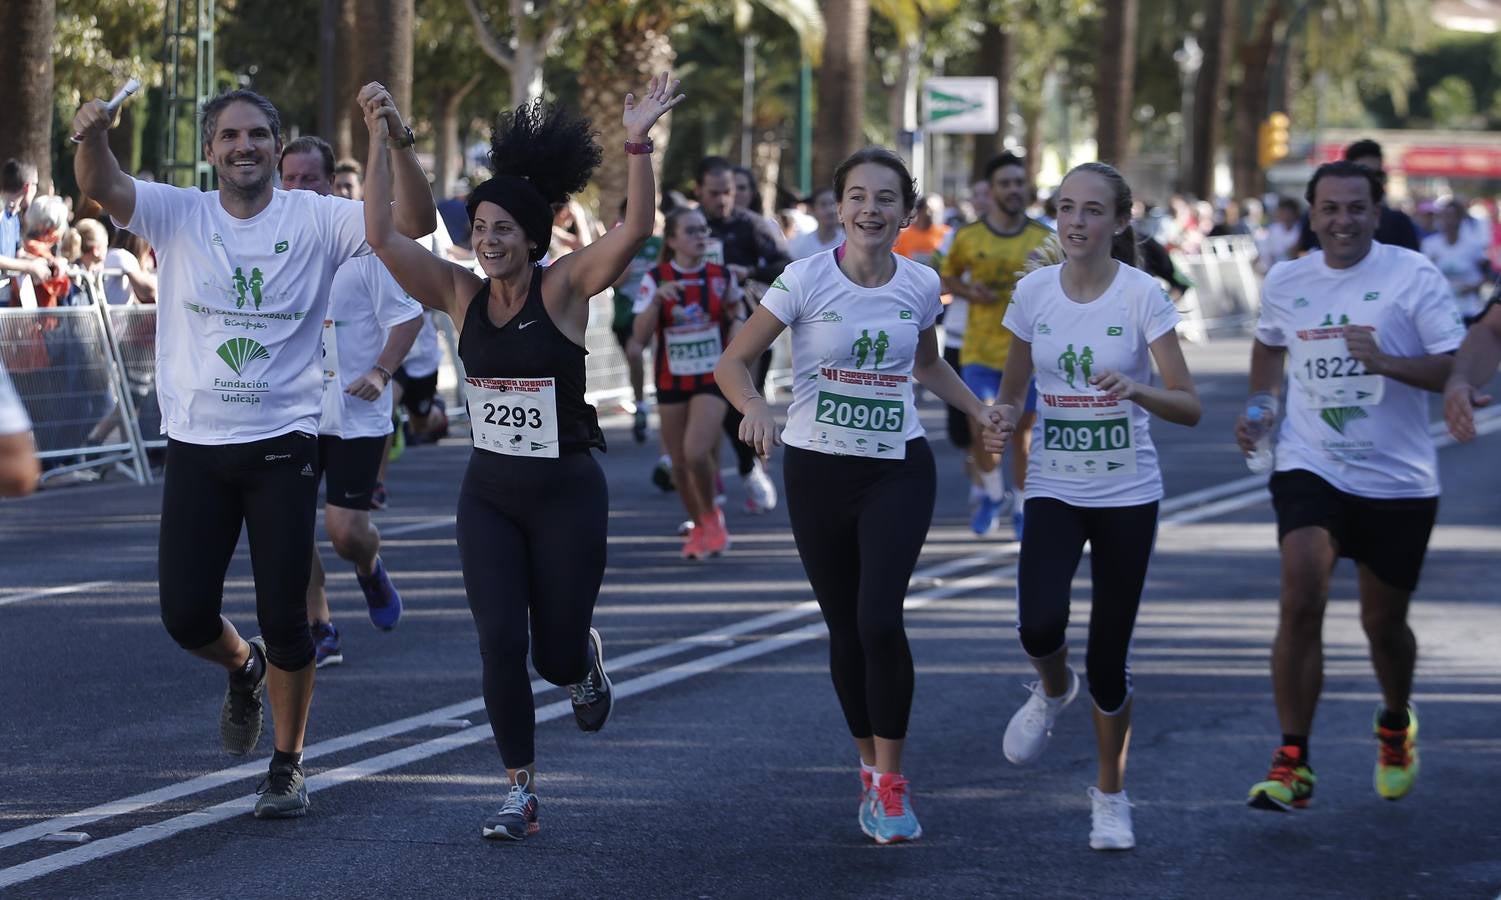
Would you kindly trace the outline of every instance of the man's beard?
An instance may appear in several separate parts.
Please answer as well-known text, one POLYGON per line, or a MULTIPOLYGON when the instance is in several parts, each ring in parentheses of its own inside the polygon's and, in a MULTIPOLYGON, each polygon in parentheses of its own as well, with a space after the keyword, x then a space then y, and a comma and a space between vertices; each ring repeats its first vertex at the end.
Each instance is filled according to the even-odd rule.
POLYGON ((226 175, 234 173, 232 164, 225 167, 229 172, 221 171, 217 172, 220 191, 245 199, 249 199, 259 196, 271 182, 271 174, 268 170, 264 175, 248 185, 241 185, 226 175))

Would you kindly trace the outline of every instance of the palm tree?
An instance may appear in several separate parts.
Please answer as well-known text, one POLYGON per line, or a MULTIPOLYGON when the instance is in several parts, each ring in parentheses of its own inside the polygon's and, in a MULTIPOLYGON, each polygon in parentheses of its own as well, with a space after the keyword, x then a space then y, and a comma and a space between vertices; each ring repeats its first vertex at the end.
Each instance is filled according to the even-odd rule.
POLYGON ((870 0, 825 0, 823 10, 826 27, 823 54, 817 89, 817 112, 813 151, 813 184, 828 184, 838 163, 863 144, 863 108, 865 92, 870 0))
POLYGON ((0 28, 0 84, 7 85, 5 102, 0 103, 0 160, 14 157, 36 165, 41 185, 46 186, 51 180, 51 141, 53 110, 54 67, 52 53, 55 16, 55 0, 0 0, 0 20, 7 24, 0 28))
MULTIPOLYGON (((361 85, 377 80, 385 85, 403 114, 411 118, 414 0, 355 0, 357 24, 355 64, 356 82, 361 85)), ((351 127, 352 150, 356 158, 364 160, 368 142, 368 133, 361 123, 351 127)))
POLYGON ((1128 164, 1130 157, 1130 129, 1134 104, 1134 89, 1138 0, 1115 0, 1105 4, 1105 15, 1100 29, 1095 97, 1097 116, 1097 158, 1119 168, 1128 164))

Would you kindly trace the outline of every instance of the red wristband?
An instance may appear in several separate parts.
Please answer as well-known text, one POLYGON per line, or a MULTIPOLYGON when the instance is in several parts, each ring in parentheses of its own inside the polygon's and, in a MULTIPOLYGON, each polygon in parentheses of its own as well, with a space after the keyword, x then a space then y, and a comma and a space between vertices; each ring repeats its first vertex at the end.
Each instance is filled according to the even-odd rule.
POLYGON ((624 142, 624 149, 627 154, 636 155, 642 155, 651 154, 654 150, 654 142, 649 138, 644 142, 634 142, 628 140, 624 142))

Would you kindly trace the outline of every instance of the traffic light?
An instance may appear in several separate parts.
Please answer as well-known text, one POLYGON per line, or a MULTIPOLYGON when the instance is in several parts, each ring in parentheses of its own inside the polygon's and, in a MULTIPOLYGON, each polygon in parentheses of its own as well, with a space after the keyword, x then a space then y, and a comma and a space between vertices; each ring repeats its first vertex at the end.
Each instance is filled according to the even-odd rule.
POLYGON ((1290 151, 1290 140, 1289 133, 1290 119, 1284 112, 1273 112, 1259 127, 1258 159, 1260 168, 1266 169, 1276 162, 1288 156, 1290 151))

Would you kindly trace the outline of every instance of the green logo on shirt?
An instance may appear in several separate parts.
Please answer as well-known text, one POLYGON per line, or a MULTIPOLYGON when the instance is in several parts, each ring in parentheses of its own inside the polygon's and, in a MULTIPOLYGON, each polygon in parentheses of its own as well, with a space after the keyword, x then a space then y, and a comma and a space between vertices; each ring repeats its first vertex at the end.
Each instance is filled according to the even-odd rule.
POLYGON ((844 321, 843 316, 837 312, 833 311, 827 311, 822 314, 822 321, 829 322, 840 322, 844 321))
POLYGON ((863 368, 873 349, 874 352, 872 368, 878 369, 889 347, 889 337, 884 330, 879 330, 876 337, 873 341, 868 333, 868 329, 862 329, 862 336, 856 339, 852 345, 851 352, 856 360, 856 369, 863 368))
POLYGON ((1091 346, 1085 345, 1080 353, 1074 352, 1074 346, 1071 342, 1058 360, 1060 374, 1071 388, 1076 388, 1075 381, 1076 368, 1086 383, 1091 376, 1094 358, 1091 346))
POLYGON ((1107 329, 1107 336, 1123 336, 1123 328, 1120 326, 1109 326, 1107 329))
POLYGON ((238 375, 243 374, 244 367, 254 360, 270 359, 270 355, 266 348, 259 343, 249 338, 240 337, 229 340, 220 345, 216 352, 219 357, 238 375))
POLYGON ((902 310, 899 315, 899 318, 903 320, 909 320, 913 318, 913 313, 909 310, 902 310))
POLYGON ((236 294, 236 309, 244 307, 247 289, 251 293, 255 309, 259 310, 263 301, 262 290, 264 283, 263 275, 259 267, 253 268, 248 281, 244 275, 241 268, 237 266, 234 272, 233 281, 236 294))
POLYGON ((1323 320, 1318 327, 1333 327, 1347 325, 1351 323, 1347 315, 1342 314, 1337 323, 1333 319, 1332 314, 1326 314, 1323 320))
POLYGON ((275 243, 274 252, 277 254, 285 253, 289 249, 289 245, 287 241, 283 240, 275 243))
POLYGON ((787 292, 789 290, 779 276, 773 282, 771 286, 772 289, 780 289, 787 292))
POLYGON ((1363 301, 1368 302, 1377 301, 1380 296, 1380 292, 1368 292, 1363 297, 1363 301))
POLYGON ((1048 335, 1052 333, 1052 329, 1045 323, 1039 323, 1036 328, 1036 332, 1039 334, 1048 335))
POLYGON ((1297 297, 1292 306, 1297 309, 1306 308, 1309 304, 1308 300, 1303 297, 1297 297))
POLYGON ((223 240, 220 234, 216 233, 212 233, 211 242, 213 243, 223 245, 223 240))
POLYGON ((1320 418, 1338 433, 1344 435, 1346 426, 1349 422, 1369 417, 1369 413, 1362 407, 1343 407, 1341 408, 1326 408, 1320 412, 1320 418))

